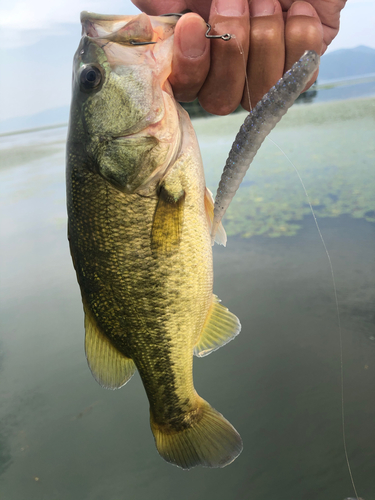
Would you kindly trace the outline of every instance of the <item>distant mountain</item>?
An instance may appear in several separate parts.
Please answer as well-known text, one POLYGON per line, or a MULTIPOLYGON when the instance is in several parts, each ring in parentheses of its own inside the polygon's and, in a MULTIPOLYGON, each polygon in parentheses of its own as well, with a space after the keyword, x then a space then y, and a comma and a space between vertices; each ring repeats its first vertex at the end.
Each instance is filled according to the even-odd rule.
POLYGON ((342 49, 334 51, 322 56, 321 61, 319 75, 319 81, 320 83, 325 80, 334 80, 344 78, 348 78, 371 73, 375 73, 375 49, 364 46, 359 46, 352 49, 342 49))
MULTIPOLYGON (((360 46, 352 49, 342 49, 334 51, 323 56, 321 60, 319 76, 319 83, 329 80, 338 80, 344 78, 348 78, 371 73, 375 73, 375 49, 364 46, 360 46)), ((0 133, 34 128, 63 123, 67 123, 69 115, 69 106, 65 106, 47 110, 30 116, 11 118, 0 122, 0 133)), ((184 107, 193 115, 209 115, 200 107, 198 102, 184 104, 184 107)), ((332 92, 330 98, 341 98, 332 92)))

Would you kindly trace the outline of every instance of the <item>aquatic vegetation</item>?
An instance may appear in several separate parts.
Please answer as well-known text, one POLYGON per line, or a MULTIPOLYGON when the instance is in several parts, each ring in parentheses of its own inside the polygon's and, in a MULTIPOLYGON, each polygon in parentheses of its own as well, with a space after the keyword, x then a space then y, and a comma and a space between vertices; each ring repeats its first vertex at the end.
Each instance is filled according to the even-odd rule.
MULTIPOLYGON (((335 217, 346 214, 356 218, 363 218, 370 222, 375 222, 375 172, 373 166, 375 162, 375 150, 373 140, 373 133, 375 121, 375 98, 332 102, 324 104, 294 106, 271 134, 272 139, 281 147, 296 165, 306 186, 315 212, 318 217, 335 217)), ((306 198, 295 171, 281 152, 271 142, 266 140, 246 175, 223 220, 228 237, 236 235, 246 239, 257 234, 272 237, 295 235, 301 225, 303 218, 311 213, 306 198)), ((193 120, 198 137, 203 137, 200 144, 205 165, 207 184, 213 191, 222 167, 222 157, 228 149, 233 131, 243 121, 244 113, 226 118, 225 123, 216 117, 210 119, 210 131, 203 119, 193 120), (225 137, 218 143, 216 138, 220 128, 225 137)))

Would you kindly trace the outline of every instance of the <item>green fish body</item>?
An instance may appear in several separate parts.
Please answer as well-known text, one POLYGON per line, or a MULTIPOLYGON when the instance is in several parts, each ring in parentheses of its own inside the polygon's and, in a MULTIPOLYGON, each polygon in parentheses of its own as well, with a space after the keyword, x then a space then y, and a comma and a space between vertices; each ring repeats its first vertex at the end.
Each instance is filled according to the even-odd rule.
MULTIPOLYGON (((71 253, 81 291, 85 315, 85 346, 88 363, 95 378, 104 388, 115 389, 124 385, 138 369, 149 400, 151 425, 158 451, 164 459, 183 468, 197 466, 222 467, 232 462, 242 451, 242 439, 229 422, 195 392, 192 373, 193 355, 204 356, 228 342, 241 331, 238 319, 224 307, 212 293, 213 279, 210 231, 213 217, 213 200, 206 187, 199 149, 188 115, 175 101, 167 79, 170 74, 175 18, 139 16, 105 16, 82 13, 83 36, 74 60, 72 104, 67 149, 67 179, 68 231, 71 253)), ((225 234, 221 227, 217 238, 224 242, 225 234)))

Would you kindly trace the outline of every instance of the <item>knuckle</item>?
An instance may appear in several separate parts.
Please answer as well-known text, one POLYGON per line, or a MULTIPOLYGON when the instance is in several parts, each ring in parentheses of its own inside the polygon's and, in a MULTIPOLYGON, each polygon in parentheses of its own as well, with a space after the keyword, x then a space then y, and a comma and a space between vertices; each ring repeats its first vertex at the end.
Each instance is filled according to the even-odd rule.
POLYGON ((191 102, 195 100, 197 96, 197 92, 196 92, 190 88, 174 87, 173 85, 173 93, 176 100, 180 102, 191 102))
POLYGON ((202 107, 208 112, 217 115, 224 116, 229 114, 233 112, 237 107, 239 103, 229 102, 225 100, 216 101, 212 101, 199 98, 199 101, 202 107))
POLYGON ((291 23, 287 27, 286 34, 286 38, 289 42, 294 43, 301 43, 302 40, 306 45, 314 47, 319 43, 321 43, 322 38, 321 27, 318 21, 312 18, 310 22, 298 23, 297 22, 291 23))
POLYGON ((253 29, 251 29, 251 43, 259 45, 272 45, 279 42, 280 38, 279 32, 272 27, 266 28, 260 25, 255 25, 253 29))

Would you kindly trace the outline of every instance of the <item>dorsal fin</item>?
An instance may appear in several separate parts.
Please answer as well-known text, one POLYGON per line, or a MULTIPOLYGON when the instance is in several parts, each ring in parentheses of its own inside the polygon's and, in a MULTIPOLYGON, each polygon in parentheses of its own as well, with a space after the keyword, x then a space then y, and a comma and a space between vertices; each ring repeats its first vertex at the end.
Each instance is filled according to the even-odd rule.
POLYGON ((237 317, 224 306, 220 304, 220 300, 217 296, 213 295, 213 300, 206 319, 200 338, 194 348, 194 354, 199 357, 203 357, 218 349, 232 340, 236 336, 238 335, 241 329, 241 325, 237 317))
POLYGON ((88 310, 84 305, 85 315, 85 328, 86 332, 85 339, 85 351, 89 367, 96 381, 105 388, 110 389, 116 389, 121 387, 127 383, 134 374, 136 370, 136 366, 132 359, 126 357, 115 348, 109 340, 100 330, 97 326, 94 319, 88 310))
MULTIPOLYGON (((205 198, 205 207, 210 233, 211 233, 214 216, 214 201, 213 196, 211 191, 206 187, 205 198)), ((226 246, 227 238, 225 230, 221 222, 220 223, 216 232, 214 241, 219 244, 226 246)))

